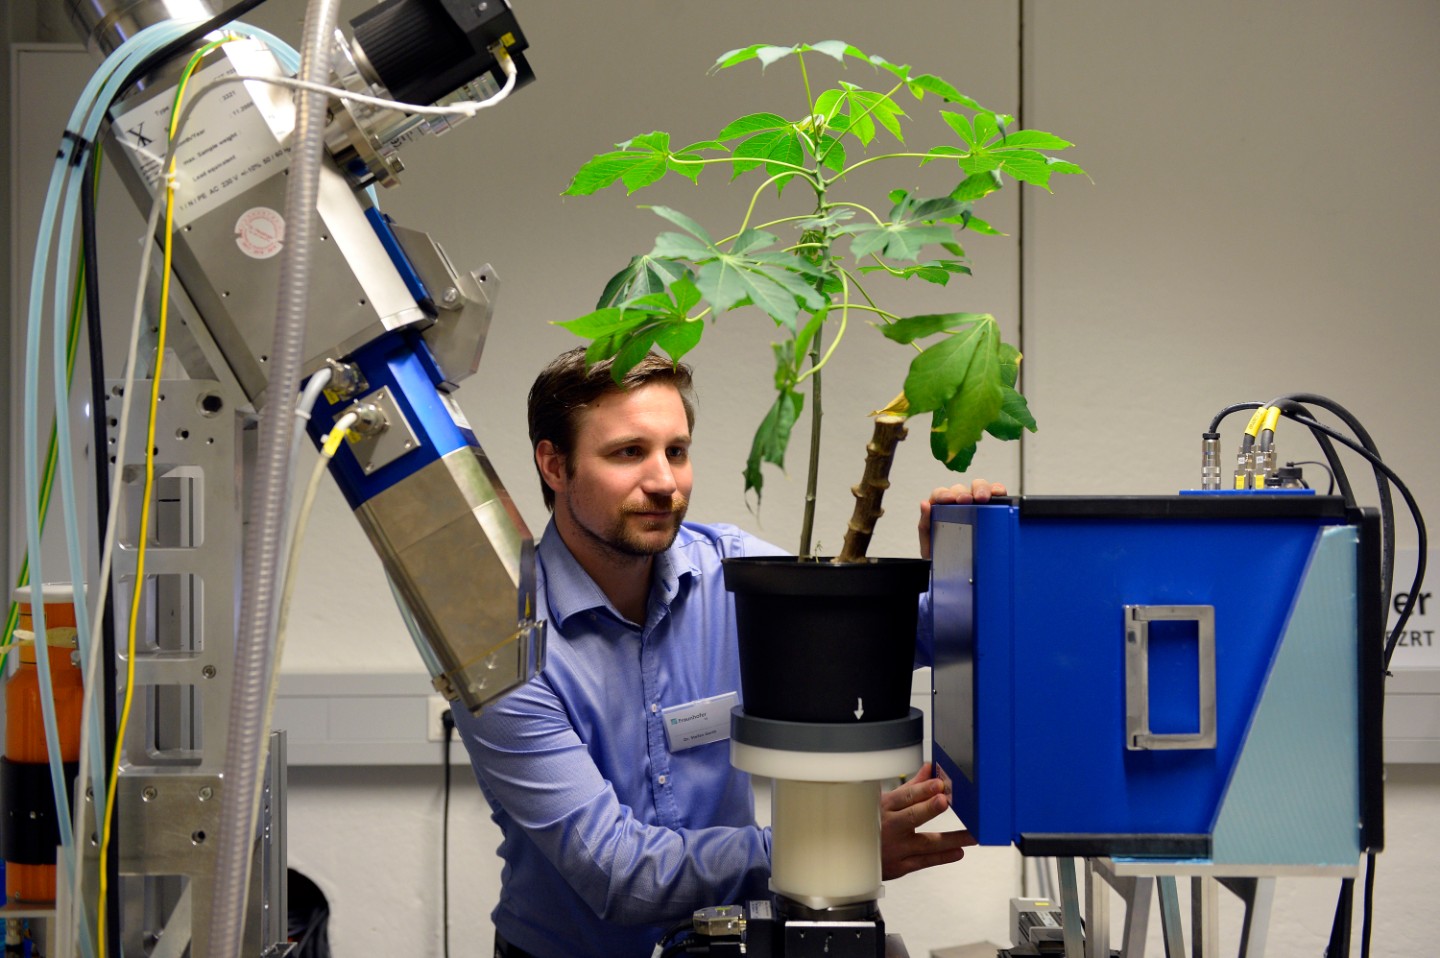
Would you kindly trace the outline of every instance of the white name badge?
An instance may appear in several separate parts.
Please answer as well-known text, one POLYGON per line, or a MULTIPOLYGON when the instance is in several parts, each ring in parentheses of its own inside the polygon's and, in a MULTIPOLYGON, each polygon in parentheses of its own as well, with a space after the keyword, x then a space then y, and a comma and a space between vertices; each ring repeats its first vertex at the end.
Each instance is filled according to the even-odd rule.
POLYGON ((664 709, 661 713, 671 753, 677 752, 710 742, 729 739, 731 710, 738 704, 738 694, 733 691, 724 694, 664 709))

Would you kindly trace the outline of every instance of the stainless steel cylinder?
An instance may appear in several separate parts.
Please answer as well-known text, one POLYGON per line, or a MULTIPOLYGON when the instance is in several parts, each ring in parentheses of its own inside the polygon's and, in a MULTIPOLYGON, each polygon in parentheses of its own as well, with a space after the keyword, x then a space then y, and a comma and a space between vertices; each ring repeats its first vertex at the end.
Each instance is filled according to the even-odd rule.
POLYGON ((215 12, 205 0, 65 0, 67 12, 72 23, 83 38, 88 48, 103 55, 112 52, 131 36, 152 25, 172 19, 189 20, 202 20, 210 18, 215 12))

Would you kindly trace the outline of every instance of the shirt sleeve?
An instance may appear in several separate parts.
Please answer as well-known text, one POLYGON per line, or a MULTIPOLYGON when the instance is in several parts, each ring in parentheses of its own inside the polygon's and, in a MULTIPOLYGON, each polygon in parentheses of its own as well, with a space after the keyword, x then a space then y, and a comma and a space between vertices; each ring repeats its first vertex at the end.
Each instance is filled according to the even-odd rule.
POLYGON ((764 893, 770 870, 770 832, 757 826, 672 829, 640 822, 602 775, 569 720, 562 701, 542 675, 477 717, 461 713, 456 719, 481 784, 492 801, 520 828, 600 919, 625 924, 645 924, 681 919, 700 907, 738 902, 764 893))

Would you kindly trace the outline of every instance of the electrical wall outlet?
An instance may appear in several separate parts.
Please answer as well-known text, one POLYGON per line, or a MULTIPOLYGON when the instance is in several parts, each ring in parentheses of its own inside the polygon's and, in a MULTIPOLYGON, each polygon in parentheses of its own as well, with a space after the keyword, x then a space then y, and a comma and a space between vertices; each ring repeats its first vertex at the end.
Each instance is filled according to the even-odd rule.
POLYGON ((429 741, 438 743, 445 741, 445 730, 442 717, 449 709, 450 703, 440 695, 430 695, 427 700, 427 737, 429 741))

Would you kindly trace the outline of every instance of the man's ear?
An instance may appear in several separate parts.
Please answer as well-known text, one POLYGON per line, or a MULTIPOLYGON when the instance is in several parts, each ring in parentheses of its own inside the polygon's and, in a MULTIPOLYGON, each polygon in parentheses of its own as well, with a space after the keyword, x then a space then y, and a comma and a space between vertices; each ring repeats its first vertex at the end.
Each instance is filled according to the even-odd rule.
POLYGON ((541 440, 535 447, 535 461, 542 479, 553 492, 560 493, 564 491, 566 482, 565 458, 550 440, 541 440))

